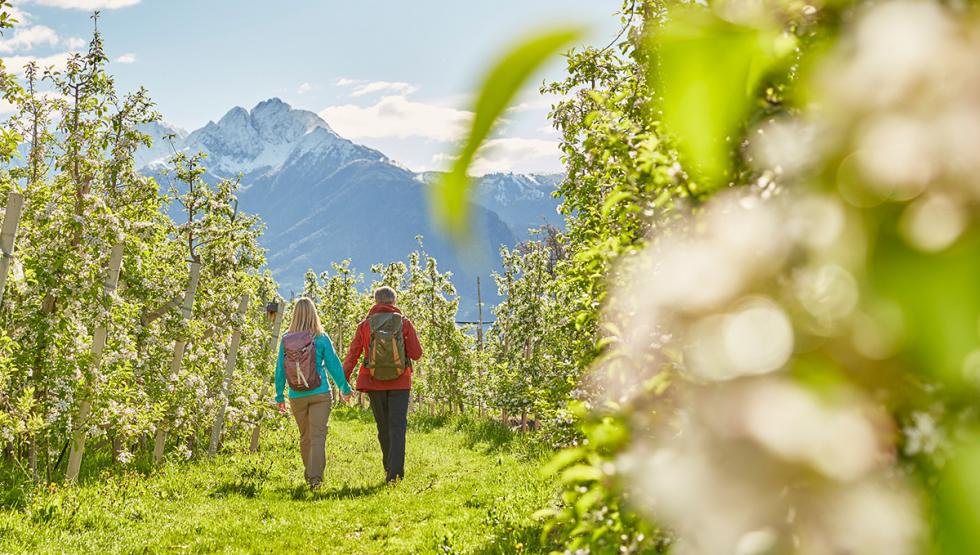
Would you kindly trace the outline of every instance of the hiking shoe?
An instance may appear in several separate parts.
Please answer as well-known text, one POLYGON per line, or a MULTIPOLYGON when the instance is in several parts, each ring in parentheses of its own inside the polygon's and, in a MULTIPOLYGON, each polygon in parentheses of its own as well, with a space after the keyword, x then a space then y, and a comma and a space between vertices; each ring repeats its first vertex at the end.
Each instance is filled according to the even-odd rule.
POLYGON ((310 480, 309 483, 309 487, 311 492, 316 492, 319 488, 321 484, 321 480, 310 480))

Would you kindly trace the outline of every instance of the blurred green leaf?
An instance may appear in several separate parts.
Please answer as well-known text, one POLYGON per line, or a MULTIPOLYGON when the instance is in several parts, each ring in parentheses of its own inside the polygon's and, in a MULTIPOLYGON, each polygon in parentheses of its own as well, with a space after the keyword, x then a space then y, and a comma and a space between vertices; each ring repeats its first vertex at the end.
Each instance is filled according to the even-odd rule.
POLYGON ((596 481, 602 479, 602 473, 599 469, 589 465, 581 464, 570 467, 561 474, 561 483, 572 483, 596 481))
POLYGON ((733 136, 753 105, 753 94, 762 78, 778 60, 795 46, 794 40, 773 30, 739 25, 723 20, 705 7, 679 6, 671 11, 662 32, 652 35, 652 46, 657 54, 652 57, 651 81, 657 83, 662 95, 663 121, 674 136, 691 172, 709 190, 722 186, 729 166, 733 136))
POLYGON ((575 503, 575 509, 578 515, 585 515, 587 511, 604 498, 605 492, 599 488, 593 488, 582 495, 575 503))
POLYGON ((547 476, 552 475, 565 468, 571 464, 580 460, 586 455, 585 450, 581 448, 567 448, 557 453, 541 470, 542 475, 547 476))
MULTIPOLYGON (((869 267, 871 280, 876 290, 883 298, 895 303, 901 309, 906 333, 907 352, 913 359, 916 366, 930 372, 934 378, 943 380, 949 385, 961 388, 969 384, 974 377, 963 374, 967 357, 980 348, 980 336, 977 331, 980 315, 980 233, 972 233, 947 250, 939 253, 922 253, 908 246, 903 238, 891 231, 896 226, 888 221, 881 227, 888 231, 881 234, 875 246, 869 267)), ((972 394, 972 389, 967 389, 966 394, 972 394)))
POLYGON ((980 437, 974 435, 970 444, 960 448, 944 470, 938 490, 937 522, 938 526, 937 536, 938 542, 933 553, 942 554, 980 553, 980 470, 980 437))
POLYGON ((456 240, 461 241, 468 239, 470 234, 468 193, 470 184, 469 169, 479 149, 491 132, 495 123, 523 86, 547 60, 584 35, 584 29, 577 27, 556 29, 535 35, 519 43, 505 54, 492 68, 486 76, 477 99, 474 118, 466 141, 451 170, 433 188, 431 194, 431 207, 437 223, 456 240))

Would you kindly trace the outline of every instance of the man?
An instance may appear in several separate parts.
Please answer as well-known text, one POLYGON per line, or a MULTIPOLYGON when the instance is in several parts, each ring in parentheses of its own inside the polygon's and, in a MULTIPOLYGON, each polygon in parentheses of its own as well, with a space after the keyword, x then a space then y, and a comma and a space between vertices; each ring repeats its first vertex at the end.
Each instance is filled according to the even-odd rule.
POLYGON ((396 293, 391 287, 381 287, 374 292, 375 303, 364 320, 359 324, 343 364, 344 373, 348 380, 361 357, 364 361, 357 378, 356 389, 368 394, 372 411, 376 422, 387 482, 391 483, 403 478, 404 470, 407 417, 412 374, 412 362, 420 359, 423 353, 416 331, 410 320, 402 316, 400 310, 396 305, 396 293))

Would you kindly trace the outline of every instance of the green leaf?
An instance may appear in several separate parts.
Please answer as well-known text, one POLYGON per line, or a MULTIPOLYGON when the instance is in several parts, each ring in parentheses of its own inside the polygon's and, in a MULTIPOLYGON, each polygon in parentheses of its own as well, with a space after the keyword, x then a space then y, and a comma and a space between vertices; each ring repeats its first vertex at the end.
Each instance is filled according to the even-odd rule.
POLYGON ((602 473, 599 469, 589 465, 579 464, 566 469, 561 476, 561 482, 566 484, 571 483, 596 481, 602 479, 602 473))
POLYGON ((600 213, 606 218, 616 206, 625 200, 630 199, 634 194, 630 191, 616 191, 609 195, 604 202, 600 213))
POLYGON ((581 496, 575 503, 575 509, 578 515, 583 516, 594 505, 604 497, 605 493, 603 490, 597 487, 594 487, 581 496))
POLYGON ((486 75, 475 105, 475 113, 467 139, 452 168, 432 189, 430 197, 431 206, 437 225, 459 242, 465 242, 470 236, 469 192, 470 184, 469 170, 479 149, 491 133, 495 123, 520 90, 535 72, 554 55, 584 35, 584 29, 577 27, 556 29, 535 35, 519 43, 505 54, 486 75))
POLYGON ((542 476, 549 476, 554 474, 573 463, 582 459, 585 454, 585 450, 579 447, 565 449, 559 452, 545 465, 541 469, 542 476))
POLYGON ((977 471, 980 466, 980 436, 974 434, 971 438, 970 443, 959 448, 950 463, 944 469, 938 490, 937 520, 938 524, 936 553, 980 553, 980 475, 977 471))
POLYGON ((796 45, 774 30, 737 25, 721 19, 705 7, 679 6, 671 11, 662 32, 652 34, 652 46, 656 51, 651 67, 651 81, 657 83, 662 94, 663 121, 677 140, 679 149, 692 174, 709 190, 723 185, 728 168, 736 132, 753 105, 753 96, 762 78, 783 55, 796 45))
POLYGON ((968 359, 980 350, 978 327, 980 320, 980 260, 980 233, 969 234, 945 251, 938 253, 922 253, 908 246, 904 240, 892 231, 896 227, 892 218, 886 222, 875 246, 869 266, 871 283, 880 296, 900 308, 902 316, 901 326, 904 330, 904 349, 914 365, 960 392, 970 395, 975 377, 964 373, 968 359))

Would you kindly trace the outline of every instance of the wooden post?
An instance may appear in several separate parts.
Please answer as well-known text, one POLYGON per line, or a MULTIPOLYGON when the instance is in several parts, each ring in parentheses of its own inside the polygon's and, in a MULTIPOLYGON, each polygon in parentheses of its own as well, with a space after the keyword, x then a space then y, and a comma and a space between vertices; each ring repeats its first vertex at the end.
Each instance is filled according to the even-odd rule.
MULTIPOLYGON (((224 378, 220 392, 220 404, 212 427, 208 456, 213 457, 216 453, 219 445, 224 424, 224 417, 228 403, 228 397, 233 379, 241 337, 241 327, 233 331, 227 357, 224 378)), ((239 318, 244 318, 249 304, 249 295, 243 293, 238 310, 239 318)))
MULTIPOLYGON (((82 388, 83 397, 80 403, 79 411, 74 421, 70 453, 65 477, 66 481, 74 481, 78 476, 85 448, 86 436, 85 428, 92 409, 91 398, 88 389, 92 386, 87 379, 82 388)), ((112 250, 107 275, 104 285, 105 295, 110 298, 117 286, 124 250, 123 244, 116 244, 112 250)), ((108 317, 99 323, 95 330, 91 351, 92 355, 91 372, 95 374, 99 370, 107 338, 108 317)))
POLYGON ((13 258, 13 253, 17 230, 22 213, 24 198, 21 194, 11 191, 8 195, 2 227, 0 231, 0 257, 0 303, 2 303, 5 284, 13 258))
MULTIPOLYGON (((187 288, 184 295, 181 310, 181 318, 185 321, 190 319, 192 315, 194 299, 200 278, 201 266, 200 262, 192 261, 190 267, 190 273, 187 288)), ((155 436, 153 458, 154 463, 159 463, 163 457, 167 436, 169 422, 165 420, 158 425, 155 436)), ((184 337, 175 342, 173 356, 170 369, 170 381, 175 380, 178 376, 187 342, 184 337)))
POLYGON ((483 305, 482 300, 480 276, 477 276, 477 290, 478 312, 478 318, 477 341, 479 351, 483 351, 483 305))
MULTIPOLYGON (((284 303, 277 301, 277 310, 269 343, 268 350, 273 354, 274 360, 278 360, 278 347, 285 308, 284 303)), ((253 428, 250 446, 250 452, 254 453, 258 451, 259 447, 261 416, 253 428)), ((266 400, 268 396, 270 387, 270 382, 266 381, 263 385, 260 395, 260 403, 266 400)), ((274 361, 273 366, 273 374, 276 363, 274 361)))

